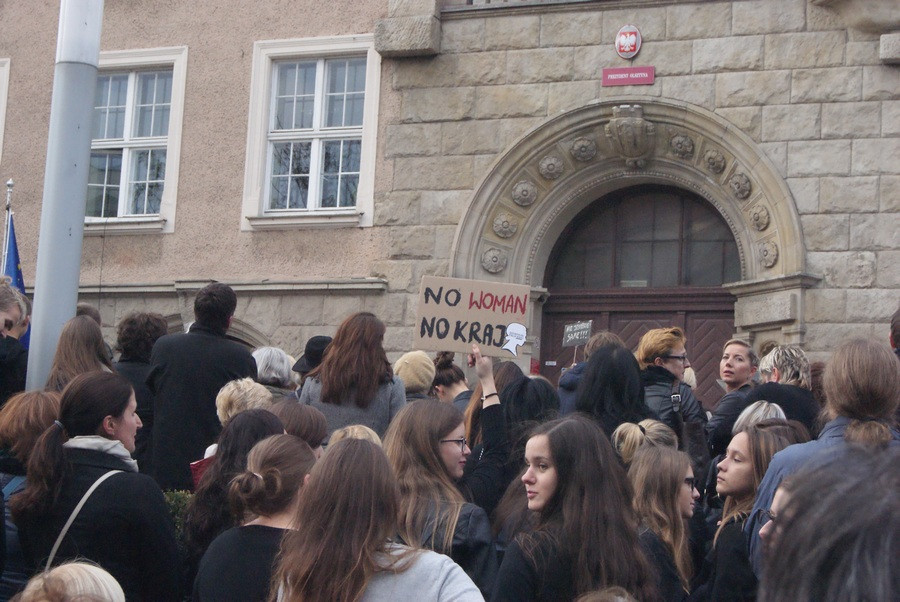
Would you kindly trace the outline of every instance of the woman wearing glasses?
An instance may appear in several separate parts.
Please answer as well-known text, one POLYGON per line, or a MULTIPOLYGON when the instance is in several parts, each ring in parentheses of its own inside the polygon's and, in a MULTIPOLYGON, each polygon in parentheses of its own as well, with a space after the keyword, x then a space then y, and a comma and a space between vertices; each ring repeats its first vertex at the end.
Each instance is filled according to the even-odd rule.
POLYGON ((641 369, 641 379, 645 392, 645 402, 649 410, 655 417, 678 433, 681 429, 676 418, 672 399, 672 395, 680 395, 680 411, 684 422, 706 422, 706 416, 700 404, 693 394, 691 387, 683 382, 685 369, 691 366, 685 349, 686 339, 683 329, 676 327, 650 329, 640 340, 635 354, 641 369))
POLYGON ((635 454, 628 473, 634 492, 633 507, 640 522, 639 539, 656 571, 660 599, 668 601, 686 600, 689 592, 692 569, 686 521, 693 516, 695 504, 700 497, 694 483, 694 476, 688 455, 673 448, 649 445, 641 449, 635 454))
POLYGON ((466 501, 456 484, 463 476, 465 465, 471 453, 465 438, 465 429, 461 412, 452 405, 432 400, 419 400, 404 407, 392 422, 384 438, 384 449, 397 477, 400 489, 399 535, 406 545, 434 550, 449 556, 468 574, 482 592, 490 592, 498 568, 488 517, 482 508, 466 501))

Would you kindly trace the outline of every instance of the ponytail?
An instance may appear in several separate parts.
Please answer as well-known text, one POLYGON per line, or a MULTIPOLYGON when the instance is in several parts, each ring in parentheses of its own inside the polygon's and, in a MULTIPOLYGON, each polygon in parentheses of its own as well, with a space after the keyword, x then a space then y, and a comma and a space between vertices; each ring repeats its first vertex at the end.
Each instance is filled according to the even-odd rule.
POLYGON ((874 419, 864 420, 852 419, 844 433, 844 438, 847 443, 863 447, 873 451, 886 449, 893 437, 890 429, 884 422, 874 419))
POLYGON ((62 424, 58 421, 54 421, 37 440, 28 460, 26 485, 23 491, 9 500, 10 510, 16 522, 22 522, 34 517, 40 517, 48 512, 58 497, 62 483, 67 471, 67 465, 63 453, 63 447, 66 437, 62 424))

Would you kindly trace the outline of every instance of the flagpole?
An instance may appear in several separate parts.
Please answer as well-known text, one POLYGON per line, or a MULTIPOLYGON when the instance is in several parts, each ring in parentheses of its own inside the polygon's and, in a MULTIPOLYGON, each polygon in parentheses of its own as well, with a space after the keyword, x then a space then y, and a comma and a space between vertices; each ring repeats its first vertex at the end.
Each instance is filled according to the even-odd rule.
POLYGON ((5 269, 8 251, 9 233, 9 228, 11 213, 11 196, 14 183, 12 179, 9 179, 6 184, 7 190, 6 197, 5 214, 4 233, 2 257, 2 263, 0 263, 5 269))

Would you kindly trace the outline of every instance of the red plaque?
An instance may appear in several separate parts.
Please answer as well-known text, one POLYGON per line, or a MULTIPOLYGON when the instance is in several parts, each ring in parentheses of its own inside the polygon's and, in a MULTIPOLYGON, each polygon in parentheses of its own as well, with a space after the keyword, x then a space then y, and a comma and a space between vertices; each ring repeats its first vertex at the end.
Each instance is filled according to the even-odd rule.
POLYGON ((602 86, 646 85, 654 84, 655 75, 655 67, 651 66, 645 67, 604 68, 602 71, 602 86))
POLYGON ((637 55, 640 49, 642 40, 640 32, 637 27, 631 25, 627 25, 622 27, 616 35, 615 44, 617 54, 624 59, 630 59, 637 55))

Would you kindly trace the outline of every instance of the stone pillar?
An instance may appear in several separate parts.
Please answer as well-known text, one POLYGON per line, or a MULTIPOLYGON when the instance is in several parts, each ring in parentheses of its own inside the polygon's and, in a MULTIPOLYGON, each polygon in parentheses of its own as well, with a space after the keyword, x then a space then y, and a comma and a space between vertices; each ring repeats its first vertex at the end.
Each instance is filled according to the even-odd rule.
POLYGON ((748 339, 757 350, 768 343, 785 344, 802 344, 805 332, 804 299, 804 291, 816 285, 821 278, 805 273, 798 273, 774 278, 739 282, 723 286, 737 297, 735 308, 735 328, 737 336, 748 339))
POLYGON ((377 21, 375 32, 375 48, 383 57, 409 57, 437 55, 440 51, 441 29, 440 17, 440 0, 388 0, 388 18, 377 21))

